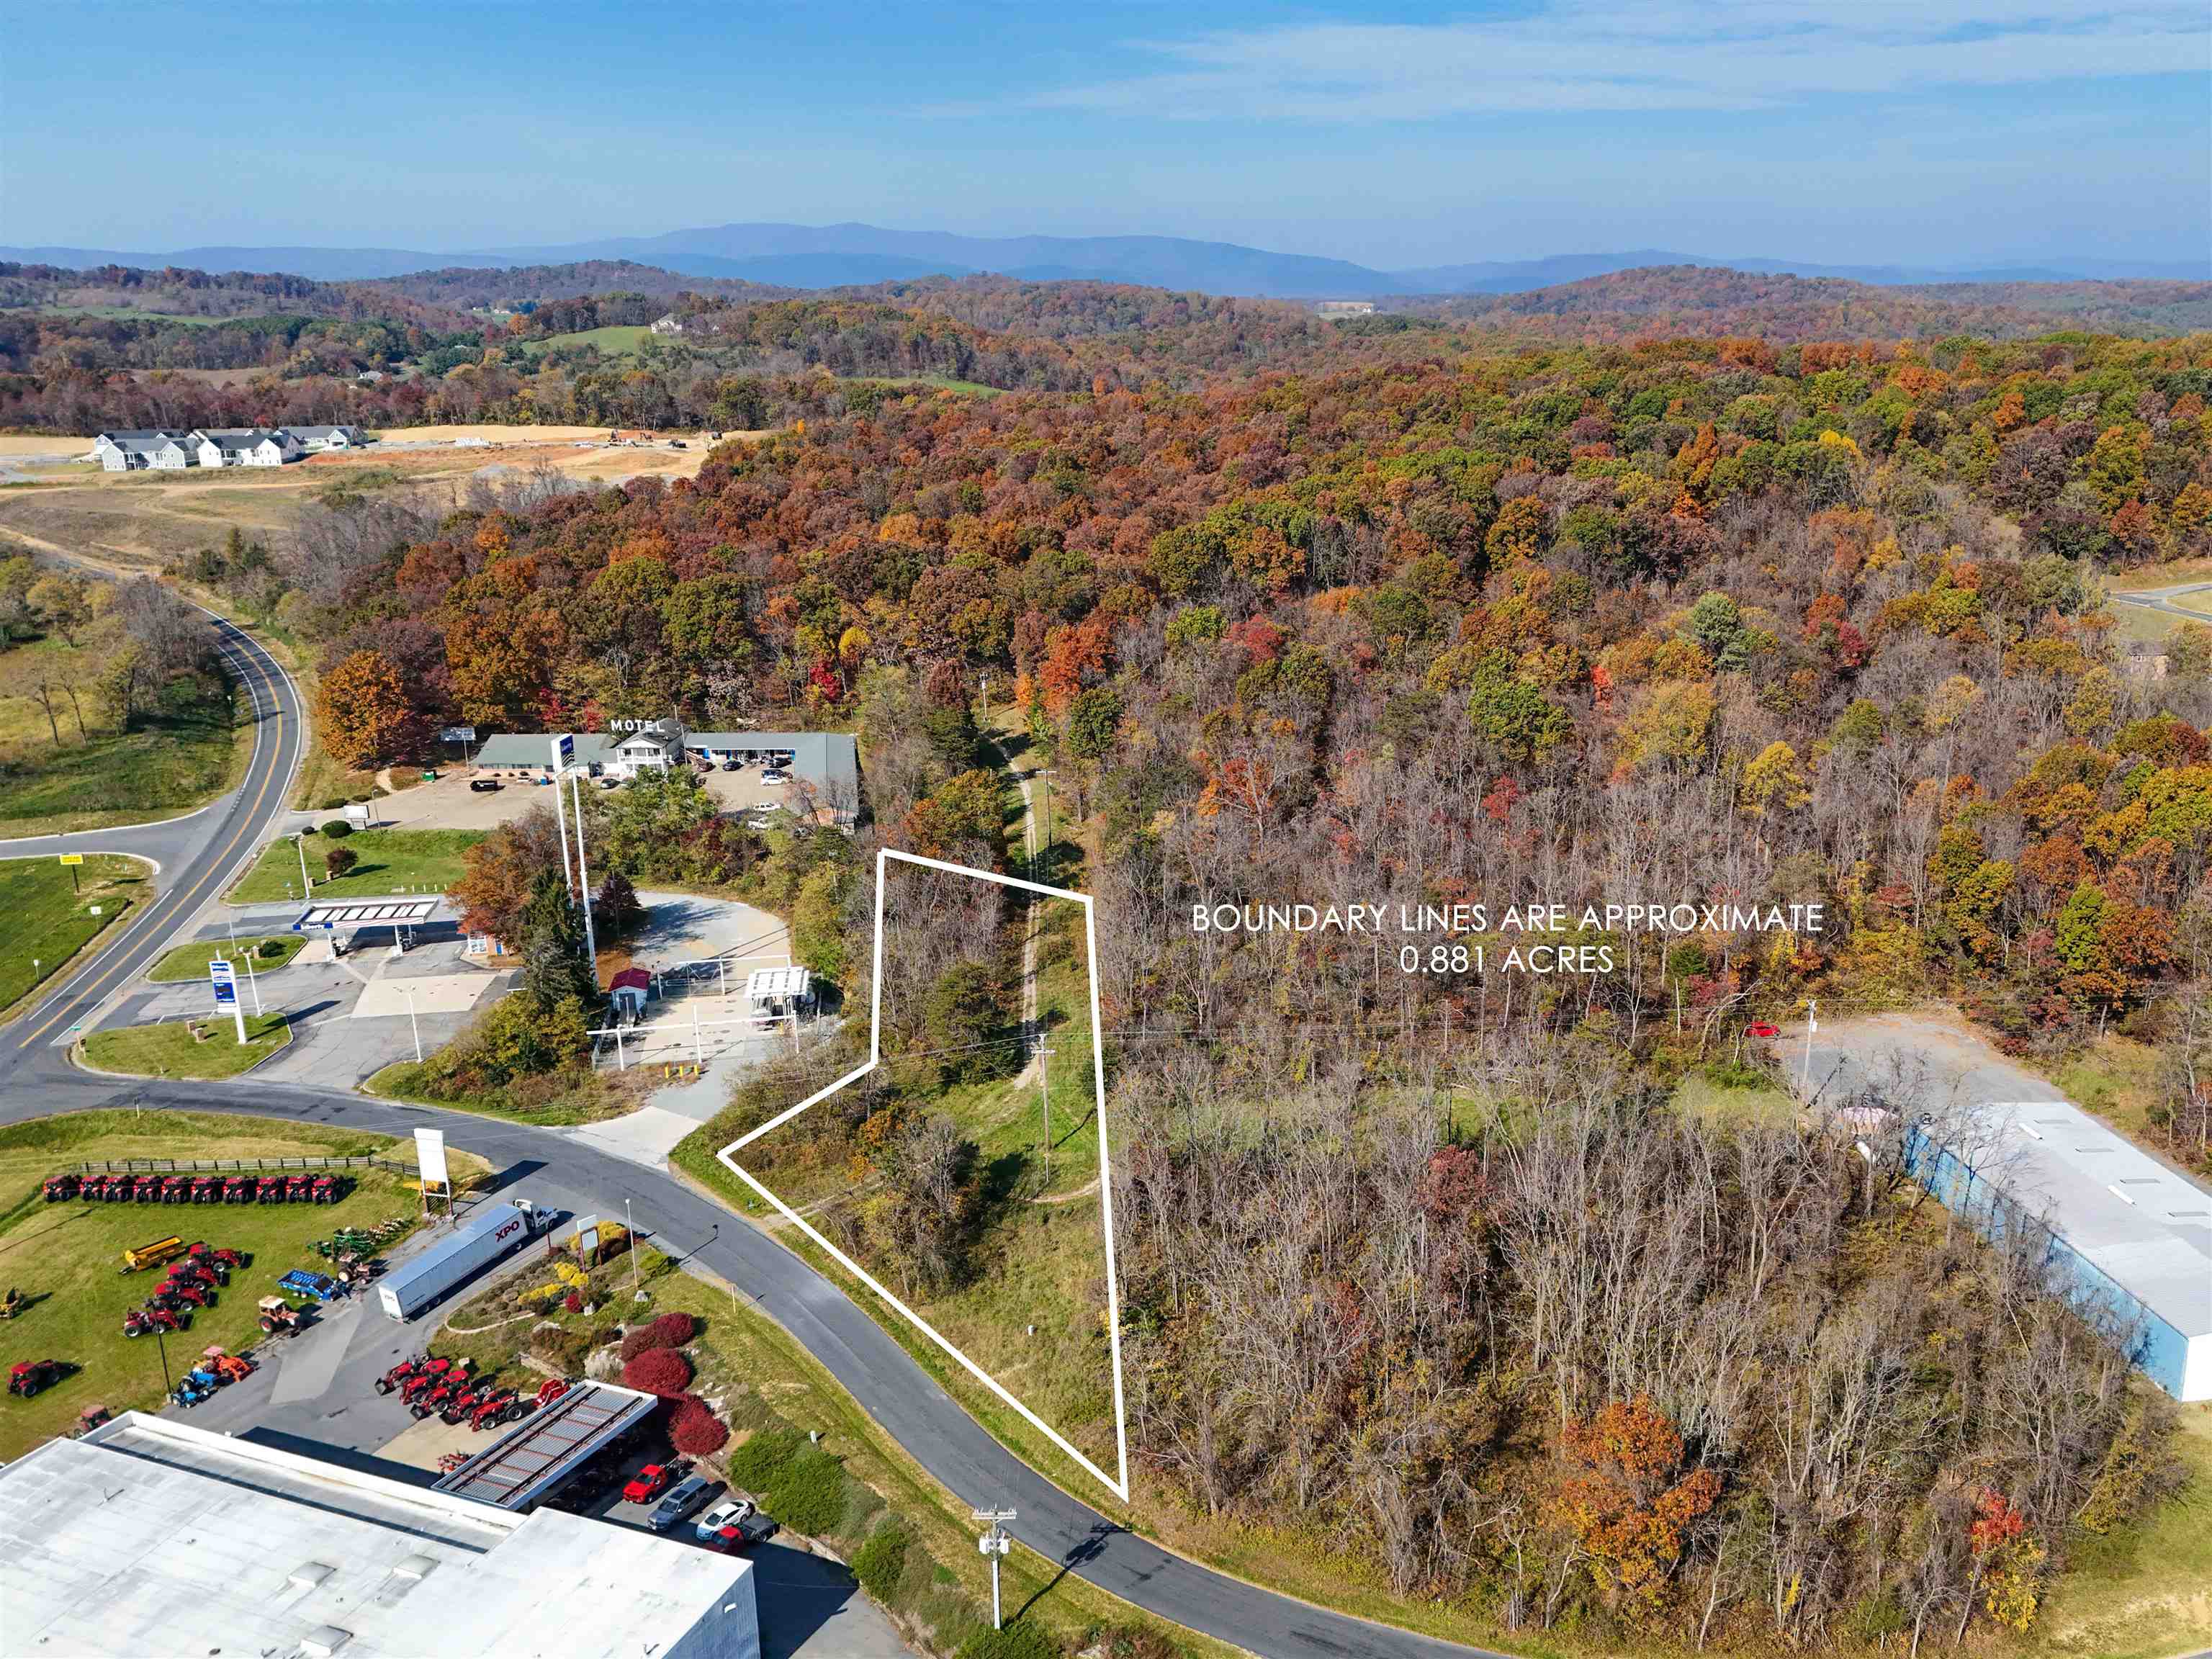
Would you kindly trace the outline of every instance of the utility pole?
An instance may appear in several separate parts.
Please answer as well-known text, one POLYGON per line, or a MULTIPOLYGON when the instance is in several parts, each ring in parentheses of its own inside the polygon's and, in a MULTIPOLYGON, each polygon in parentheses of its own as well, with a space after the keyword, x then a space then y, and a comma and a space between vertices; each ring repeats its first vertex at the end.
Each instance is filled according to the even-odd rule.
POLYGON ((978 1510, 970 1511, 975 1520, 988 1523, 988 1528, 979 1539, 979 1552, 990 1561, 993 1583, 993 1621, 994 1631, 1003 1628, 1000 1579, 1001 1562, 1011 1549, 1011 1539, 1003 1524, 1017 1518, 1016 1510, 1009 1509, 978 1510))
POLYGON ((595 994, 598 989, 595 929, 592 914, 591 894, 586 862, 586 847, 583 815, 580 802, 580 784, 573 770, 570 778, 576 822, 576 876, 580 885, 588 966, 595 994))
POLYGON ((295 833, 295 846, 299 854, 300 866, 302 880, 302 902, 312 902, 312 879, 309 875, 304 853, 304 840, 307 830, 302 830, 295 833))
POLYGON ((573 737, 556 736, 551 741, 552 783, 555 789, 554 802, 561 842, 563 874, 571 902, 575 900, 575 878, 571 870, 565 817, 563 813, 561 791, 562 781, 568 769, 568 756, 573 754, 573 737))
POLYGON ((401 988, 408 1005, 416 1061, 419 1066, 423 1060, 415 1002, 411 987, 403 982, 401 988))
POLYGON ((1812 1038, 1817 1029, 1817 1000, 1808 999, 1808 1012, 1802 1073, 1801 1079, 1801 1093, 1809 1091, 1809 1073, 1812 1053, 1812 1038))
POLYGON ((1040 1066, 1041 1099, 1042 1130, 1042 1154, 1044 1179, 1048 1189, 1050 1182, 1050 1157, 1051 1136, 1049 1107, 1048 1058, 1054 1051, 1052 1048, 1041 1046, 1037 1050, 1040 1066))
MULTIPOLYGON (((1051 808, 1050 770, 1041 767, 1036 775, 1042 783, 1044 795, 1045 821, 1042 842, 1038 855, 1038 867, 1048 871, 1050 860, 1050 849, 1053 841, 1051 808)), ((1037 871, 1032 870, 1032 879, 1036 878, 1037 871)))

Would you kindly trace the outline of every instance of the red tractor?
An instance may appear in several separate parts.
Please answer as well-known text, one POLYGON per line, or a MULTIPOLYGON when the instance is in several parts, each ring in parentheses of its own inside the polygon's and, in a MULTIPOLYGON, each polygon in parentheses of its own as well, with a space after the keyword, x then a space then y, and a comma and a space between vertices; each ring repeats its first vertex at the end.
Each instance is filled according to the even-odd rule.
POLYGON ((566 1380, 560 1378, 551 1378, 543 1384, 535 1396, 535 1404, 541 1407, 550 1403, 566 1392, 570 1385, 566 1380))
POLYGON ((493 1391, 487 1383, 471 1383, 445 1402, 438 1413, 441 1420, 448 1425, 457 1425, 468 1418, 482 1402, 491 1395, 493 1391))
POLYGON ((11 1395, 29 1398, 62 1380, 66 1370, 59 1361, 48 1360, 17 1362, 10 1370, 8 1391, 11 1395))
POLYGON ((441 1413, 456 1399, 468 1391, 470 1385, 465 1374, 456 1370, 416 1396, 410 1404, 410 1413, 419 1420, 435 1413, 441 1413))
POLYGON ((272 1296, 261 1298, 258 1305, 259 1328, 265 1334, 295 1334, 302 1327, 301 1312, 283 1298, 272 1296))
POLYGON ((196 1279, 170 1279, 161 1294, 163 1298, 173 1297, 196 1307, 212 1307, 218 1300, 218 1292, 212 1284, 196 1279))
POLYGON ((161 1196, 165 1206, 190 1202, 193 1182, 189 1176, 172 1175, 163 1178, 161 1196))
POLYGON ((231 1274, 228 1266, 210 1257, 179 1259, 170 1265, 167 1276, 169 1280, 199 1283, 204 1285, 227 1285, 231 1274))
POLYGON ((433 1358, 416 1370, 400 1383, 402 1398, 411 1406, 417 1404, 434 1389, 466 1382, 465 1363, 433 1358))
POLYGON ((507 1407, 514 1403, 518 1398, 513 1389, 499 1389, 491 1391, 479 1397, 469 1413, 469 1424, 472 1431, 481 1431, 502 1420, 501 1415, 507 1407))
POLYGON ((263 1206, 281 1204, 285 1200, 286 1180, 282 1176, 264 1176, 260 1179, 257 1194, 257 1202, 263 1206))
POLYGON ((123 1334, 131 1339, 156 1332, 180 1331, 189 1328, 191 1316, 189 1310, 178 1310, 150 1301, 145 1307, 127 1311, 124 1321, 123 1334))
POLYGON ((220 1201, 222 1192, 222 1180, 219 1176, 197 1176, 191 1180, 191 1201, 196 1205, 211 1204, 220 1201))
POLYGON ((313 1202, 327 1205, 337 1203, 343 1195, 345 1183, 343 1178, 328 1175, 315 1176, 312 1188, 313 1202))
POLYGON ((305 1203, 312 1200, 314 1177, 306 1174, 297 1174, 284 1178, 284 1197, 286 1201, 295 1203, 305 1203))
POLYGON ((78 1195, 81 1183, 78 1177, 72 1174, 60 1174, 46 1177, 42 1186, 42 1194, 46 1201, 50 1203, 72 1200, 78 1195))
POLYGON ((147 1174, 134 1177, 132 1184, 132 1200, 138 1203, 155 1203, 161 1201, 163 1184, 162 1177, 157 1175, 147 1174))
POLYGON ((135 1179, 130 1175, 115 1175, 107 1177, 104 1195, 106 1201, 112 1203, 126 1203, 132 1200, 135 1188, 135 1179))
POLYGON ((227 1178, 224 1184, 223 1202, 229 1204, 252 1203, 256 1196, 258 1183, 257 1176, 251 1175, 234 1175, 227 1178))
POLYGON ((378 1395, 389 1395, 424 1370, 429 1363, 423 1356, 416 1355, 398 1362, 375 1380, 374 1386, 378 1395))
POLYGON ((251 1265, 251 1253, 244 1253, 228 1247, 211 1248, 204 1241, 195 1241, 187 1247, 187 1258, 195 1261, 203 1261, 225 1269, 238 1270, 251 1265))
POLYGON ((106 1199, 108 1177, 101 1173, 84 1176, 79 1183, 77 1196, 86 1202, 103 1202, 106 1199))

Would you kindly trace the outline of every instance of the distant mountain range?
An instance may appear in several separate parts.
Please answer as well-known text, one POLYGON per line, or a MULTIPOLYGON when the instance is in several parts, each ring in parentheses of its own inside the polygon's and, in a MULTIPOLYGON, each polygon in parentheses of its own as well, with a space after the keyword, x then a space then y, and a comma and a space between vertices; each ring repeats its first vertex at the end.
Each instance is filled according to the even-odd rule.
POLYGON ((2162 262, 2071 258, 2030 265, 1963 268, 1838 265, 1760 258, 1714 258, 1651 248, 1384 271, 1346 261, 1187 239, 1154 236, 981 238, 848 223, 821 227, 738 222, 642 237, 461 252, 370 248, 204 246, 155 252, 59 246, 0 248, 0 258, 81 269, 102 264, 290 273, 325 281, 386 278, 438 268, 493 269, 599 260, 632 260, 692 276, 732 278, 793 288, 823 289, 988 271, 1025 281, 1093 280, 1225 295, 1305 299, 1364 299, 1420 295, 1516 294, 1638 268, 1680 265, 1850 280, 1884 286, 1963 283, 2212 279, 2212 258, 2162 262))

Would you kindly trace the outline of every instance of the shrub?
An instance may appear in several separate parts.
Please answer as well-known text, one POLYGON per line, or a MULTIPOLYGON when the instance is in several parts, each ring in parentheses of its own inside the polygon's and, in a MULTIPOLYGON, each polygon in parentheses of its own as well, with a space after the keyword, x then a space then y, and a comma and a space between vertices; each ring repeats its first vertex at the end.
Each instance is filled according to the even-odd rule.
POLYGON ((664 1315, 631 1330, 623 1340, 623 1356, 625 1361, 635 1358, 652 1350, 682 1347, 690 1343, 696 1334, 696 1323, 689 1315, 679 1312, 664 1315))
POLYGON ((563 1308, 571 1314, 581 1313, 584 1304, 583 1297, 578 1291, 570 1289, 563 1298, 563 1308))
POLYGON ((754 1494, 763 1494, 779 1481, 803 1440, 795 1431, 786 1428, 759 1431, 732 1455, 728 1466, 732 1484, 754 1494))
POLYGON ((349 802, 344 796, 325 799, 320 805, 319 810, 329 811, 342 811, 349 802))
POLYGON ((912 1534, 899 1517, 887 1517, 866 1540, 852 1558, 851 1569, 864 1589, 878 1602, 890 1603, 903 1573, 912 1534))
POLYGON ((316 832, 325 840, 343 840, 352 834, 354 826, 343 818, 325 822, 316 832))
POLYGON ((804 1446, 795 1452, 766 1494, 769 1511, 797 1532, 812 1537, 826 1536, 835 1529, 844 1514, 846 1480, 840 1459, 816 1446, 804 1446))
POLYGON ((283 956, 285 949, 285 941, 271 938, 262 940, 253 953, 262 960, 272 960, 283 956))
POLYGON ((331 848, 325 854, 324 860, 328 875, 333 878, 341 878, 358 863, 358 856, 352 849, 341 846, 331 848))
POLYGON ((984 1631, 961 1645, 957 1651, 957 1659, 1061 1659, 1063 1650, 1056 1640, 1041 1626, 1025 1620, 1019 1620, 999 1631, 984 1631))
POLYGON ((701 1457, 720 1450, 729 1440, 729 1430, 696 1395, 686 1395, 672 1417, 670 1436, 676 1450, 689 1457, 701 1457))
POLYGON ((691 1382, 692 1370, 689 1360, 678 1351, 655 1348, 625 1364, 622 1377, 625 1386, 670 1398, 683 1396, 691 1382))

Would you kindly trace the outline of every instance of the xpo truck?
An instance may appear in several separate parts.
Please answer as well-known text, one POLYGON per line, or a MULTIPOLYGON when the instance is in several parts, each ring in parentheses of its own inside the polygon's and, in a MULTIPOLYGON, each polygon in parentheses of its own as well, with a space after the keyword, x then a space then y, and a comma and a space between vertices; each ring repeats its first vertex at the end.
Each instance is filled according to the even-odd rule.
POLYGON ((389 1273, 380 1285, 378 1293, 385 1311, 396 1320, 407 1321, 477 1272, 507 1255, 550 1225, 552 1217, 527 1200, 520 1199, 494 1206, 470 1218, 458 1231, 389 1273))

